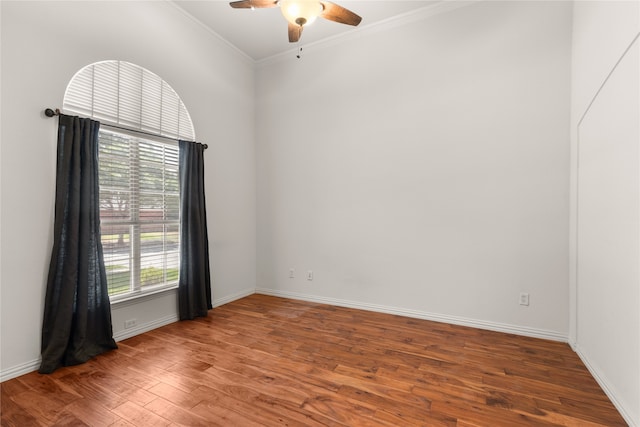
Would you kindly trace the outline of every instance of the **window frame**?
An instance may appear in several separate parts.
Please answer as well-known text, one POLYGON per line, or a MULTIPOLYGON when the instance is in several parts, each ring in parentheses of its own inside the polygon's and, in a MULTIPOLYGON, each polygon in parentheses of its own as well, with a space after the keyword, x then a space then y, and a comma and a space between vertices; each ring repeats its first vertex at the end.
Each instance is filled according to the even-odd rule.
MULTIPOLYGON (((103 215, 102 204, 100 212, 101 236, 106 235, 102 232, 110 225, 120 225, 129 227, 129 290, 121 293, 112 294, 108 271, 107 275, 110 301, 113 304, 178 288, 180 265, 180 228, 179 201, 179 186, 174 194, 166 191, 162 192, 163 198, 168 196, 178 196, 178 217, 174 219, 166 219, 150 221, 140 221, 141 208, 140 203, 140 161, 139 148, 134 146, 133 152, 139 152, 128 156, 130 172, 129 180, 129 188, 131 193, 128 219, 110 220, 103 215), (166 243, 166 226, 172 226, 176 227, 177 238, 176 243, 178 250, 173 252, 176 256, 177 262, 177 276, 175 280, 168 281, 164 280, 160 283, 148 285, 142 284, 142 260, 143 256, 142 241, 142 228, 146 225, 159 225, 163 225, 163 248, 166 243)), ((131 144, 132 140, 173 147, 177 157, 178 153, 178 142, 172 139, 164 138, 160 136, 142 135, 134 131, 129 131, 106 124, 100 128, 99 140, 103 132, 127 139, 131 145, 138 147, 137 143, 131 144)), ((166 255, 172 253, 163 249, 163 276, 166 280, 167 261, 166 263, 166 255)), ((104 238, 102 238, 103 250, 106 268, 108 259, 108 250, 104 249, 104 238)), ((100 199, 102 203, 103 196, 103 185, 100 181, 100 199)), ((98 160, 100 165, 101 159, 105 154, 99 149, 98 160)), ((180 178, 176 162, 176 180, 180 178)), ((100 142, 100 147, 104 143, 100 142)))

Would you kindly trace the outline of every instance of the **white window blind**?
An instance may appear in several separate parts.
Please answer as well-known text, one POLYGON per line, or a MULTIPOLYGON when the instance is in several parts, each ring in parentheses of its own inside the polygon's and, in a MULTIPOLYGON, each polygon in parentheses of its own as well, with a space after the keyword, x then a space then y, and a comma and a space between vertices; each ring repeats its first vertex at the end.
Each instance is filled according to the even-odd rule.
POLYGON ((109 131, 101 130, 99 138, 99 164, 101 233, 110 296, 115 299, 177 285, 179 266, 179 225, 178 146, 109 131))
POLYGON ((167 137, 195 141, 194 128, 188 112, 181 99, 168 83, 155 74, 139 66, 123 61, 104 61, 89 65, 80 70, 72 79, 66 91, 62 110, 94 118, 108 124, 115 124, 135 130, 139 130, 167 137))

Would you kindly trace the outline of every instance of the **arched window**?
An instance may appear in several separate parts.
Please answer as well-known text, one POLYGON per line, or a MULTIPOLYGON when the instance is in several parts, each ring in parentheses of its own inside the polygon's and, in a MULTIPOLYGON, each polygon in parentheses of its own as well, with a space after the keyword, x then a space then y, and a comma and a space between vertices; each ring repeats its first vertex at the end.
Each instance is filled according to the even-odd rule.
POLYGON ((195 140, 195 133, 190 116, 183 102, 170 85, 152 72, 129 62, 115 60, 98 62, 85 67, 76 73, 70 82, 65 93, 63 107, 65 111, 94 118, 103 122, 123 126, 131 129, 145 131, 153 134, 186 140, 195 140))
POLYGON ((88 65, 76 73, 70 82, 65 93, 63 108, 65 113, 91 117, 101 122, 99 141, 100 214, 102 240, 109 292, 112 302, 177 287, 179 272, 179 208, 178 147, 176 139, 195 140, 194 128, 185 105, 171 86, 155 74, 137 65, 122 61, 104 61, 88 65))

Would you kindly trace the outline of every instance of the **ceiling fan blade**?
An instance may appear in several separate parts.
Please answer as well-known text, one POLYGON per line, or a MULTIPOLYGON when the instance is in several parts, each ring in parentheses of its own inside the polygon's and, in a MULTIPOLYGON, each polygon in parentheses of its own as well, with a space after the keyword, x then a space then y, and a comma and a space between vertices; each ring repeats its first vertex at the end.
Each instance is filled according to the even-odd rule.
POLYGON ((362 18, 358 15, 351 11, 343 7, 328 1, 320 1, 323 7, 323 11, 320 16, 328 20, 334 21, 340 23, 349 25, 356 26, 361 22, 362 18))
POLYGON ((279 6, 277 0, 241 0, 237 1, 233 1, 229 3, 232 8, 237 8, 241 9, 243 8, 247 9, 256 8, 270 8, 279 6))
POLYGON ((302 33, 303 27, 295 24, 289 23, 288 24, 288 30, 289 42, 293 43, 299 41, 300 38, 302 33))

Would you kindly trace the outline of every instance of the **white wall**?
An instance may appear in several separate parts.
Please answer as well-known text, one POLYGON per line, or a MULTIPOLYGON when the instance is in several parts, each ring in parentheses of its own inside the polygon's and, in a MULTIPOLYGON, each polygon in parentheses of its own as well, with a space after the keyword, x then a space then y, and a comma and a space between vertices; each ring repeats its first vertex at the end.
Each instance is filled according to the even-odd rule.
MULTIPOLYGON (((254 100, 253 63, 190 19, 168 2, 43 2, 1 1, 1 58, 2 62, 1 139, 1 255, 0 372, 3 379, 34 369, 38 364, 43 304, 52 240, 57 120, 44 118, 43 108, 61 106, 66 85, 77 70, 98 60, 117 59, 133 62, 158 74, 178 92, 190 112, 199 141, 210 144, 206 154, 206 188, 214 303, 221 303, 255 291, 255 157, 253 127, 246 123, 247 111, 251 120, 254 100)), ((145 299, 136 305, 125 303, 113 307, 114 333, 119 337, 178 319, 175 291, 145 299), (138 318, 138 330, 123 331, 123 321, 130 318, 138 318)))
POLYGON ((422 19, 386 31, 364 30, 328 46, 306 46, 300 61, 293 54, 259 64, 256 86, 256 123, 258 183, 258 290, 262 292, 382 310, 566 340, 569 326, 568 313, 569 153, 571 2, 491 2, 487 1, 422 19), (530 307, 518 305, 519 293, 530 293, 530 307), (314 271, 314 281, 306 281, 306 270, 314 271), (288 279, 289 268, 296 269, 296 278, 288 279))
POLYGON ((572 88, 572 190, 571 199, 572 321, 571 340, 574 347, 630 425, 640 426, 640 149, 640 43, 636 38, 640 31, 640 2, 576 2, 574 12, 572 88))

